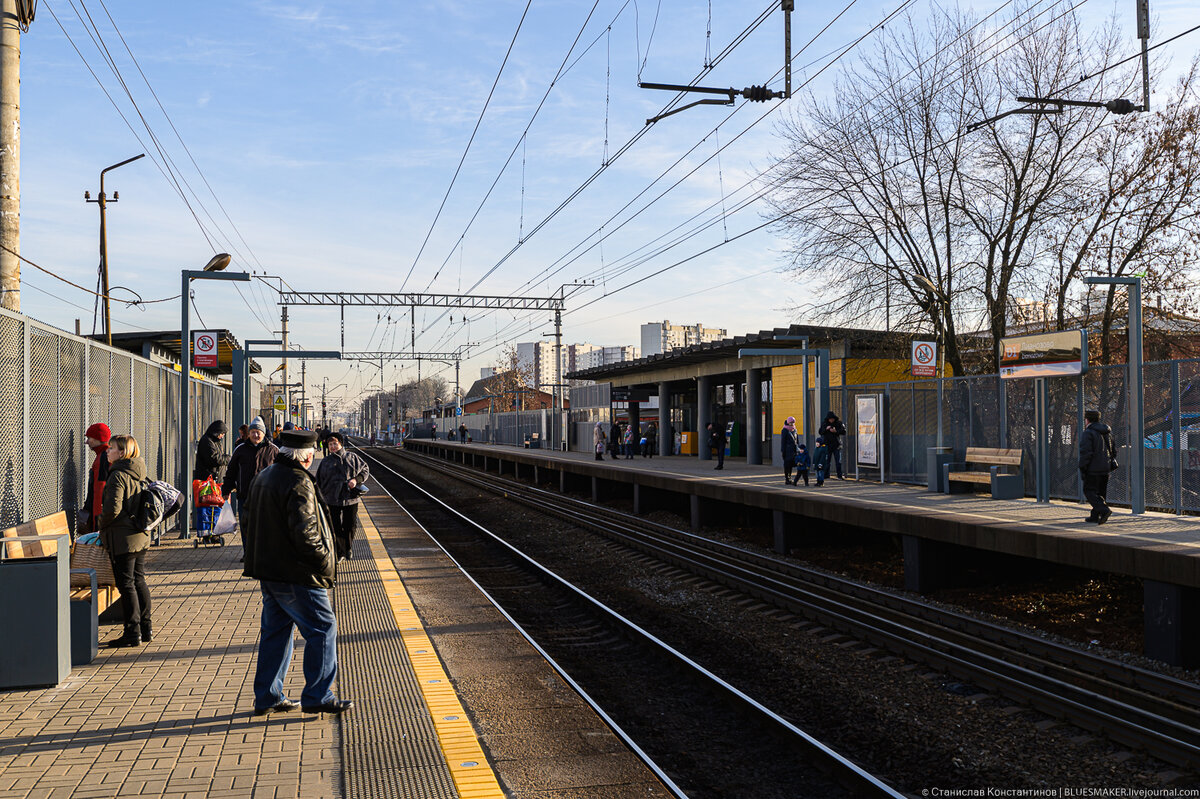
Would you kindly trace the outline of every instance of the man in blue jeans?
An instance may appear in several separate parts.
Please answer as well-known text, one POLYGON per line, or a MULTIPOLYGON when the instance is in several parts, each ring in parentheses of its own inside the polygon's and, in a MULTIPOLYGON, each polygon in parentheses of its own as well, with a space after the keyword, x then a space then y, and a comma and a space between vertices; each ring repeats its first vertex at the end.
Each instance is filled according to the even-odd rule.
POLYGON ((244 499, 241 518, 244 543, 244 574, 260 581, 263 602, 258 660, 254 683, 254 714, 259 715, 301 709, 307 713, 341 713, 353 707, 350 701, 336 699, 331 686, 337 675, 336 622, 327 592, 335 583, 336 559, 331 524, 309 468, 315 457, 316 433, 291 429, 281 432, 279 451, 274 463, 262 470, 253 480, 244 499), (299 704, 287 698, 282 689, 293 651, 293 630, 298 628, 306 641, 303 664, 305 687, 299 704))

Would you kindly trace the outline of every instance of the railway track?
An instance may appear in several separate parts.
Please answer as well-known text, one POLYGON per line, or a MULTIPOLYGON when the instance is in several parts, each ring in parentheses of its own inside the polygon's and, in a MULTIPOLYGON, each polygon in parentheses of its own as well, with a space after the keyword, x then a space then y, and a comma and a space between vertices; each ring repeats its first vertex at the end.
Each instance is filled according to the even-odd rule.
POLYGON ((368 449, 359 451, 372 461, 372 478, 417 521, 501 609, 544 656, 679 797, 833 797, 839 796, 902 797, 894 789, 661 640, 553 573, 392 468, 379 454, 368 449))
POLYGON ((1193 771, 1200 770, 1200 686, 1010 628, 709 539, 511 479, 480 475, 478 470, 398 450, 383 450, 386 458, 408 459, 445 475, 596 532, 640 552, 809 619, 815 623, 947 673, 1172 764, 1193 771))

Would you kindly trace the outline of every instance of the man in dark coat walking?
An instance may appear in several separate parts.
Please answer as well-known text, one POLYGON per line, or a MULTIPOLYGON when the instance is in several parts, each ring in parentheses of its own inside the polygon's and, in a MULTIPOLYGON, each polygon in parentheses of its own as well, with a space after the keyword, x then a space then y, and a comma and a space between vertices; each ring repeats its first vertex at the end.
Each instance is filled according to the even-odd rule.
POLYGON ((1085 521, 1105 524, 1112 512, 1106 501, 1107 487, 1109 476, 1116 466, 1115 453, 1110 427, 1100 421, 1100 414, 1098 410, 1087 410, 1084 417, 1088 423, 1080 438, 1079 453, 1079 467, 1083 484, 1084 495, 1092 507, 1092 511, 1085 521))
POLYGON ((281 434, 278 458, 255 478, 244 501, 242 524, 245 550, 244 575, 259 580, 263 601, 258 659, 254 682, 254 713, 258 715, 293 710, 298 706, 284 695, 283 685, 292 654, 294 630, 298 627, 305 641, 303 670, 306 684, 299 704, 304 712, 340 714, 352 707, 352 701, 336 699, 331 687, 337 675, 336 621, 327 590, 335 584, 336 558, 331 525, 310 468, 315 457, 316 433, 292 429, 281 434))

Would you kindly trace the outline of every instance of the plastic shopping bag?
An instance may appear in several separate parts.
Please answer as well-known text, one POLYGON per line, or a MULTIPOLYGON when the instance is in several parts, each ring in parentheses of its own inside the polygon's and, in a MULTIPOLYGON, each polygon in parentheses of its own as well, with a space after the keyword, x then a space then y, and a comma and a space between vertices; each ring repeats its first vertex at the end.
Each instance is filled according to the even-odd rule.
POLYGON ((231 497, 226 499, 224 504, 220 511, 217 521, 213 530, 213 535, 232 535, 238 530, 238 522, 231 505, 231 497))

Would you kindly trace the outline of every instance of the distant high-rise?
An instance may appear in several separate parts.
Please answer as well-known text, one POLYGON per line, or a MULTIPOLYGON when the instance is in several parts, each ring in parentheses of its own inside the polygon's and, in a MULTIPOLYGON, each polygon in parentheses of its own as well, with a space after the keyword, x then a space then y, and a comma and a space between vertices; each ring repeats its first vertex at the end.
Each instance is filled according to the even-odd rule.
POLYGON ((719 340, 727 337, 726 329, 706 328, 699 323, 692 325, 672 325, 667 319, 662 322, 654 322, 641 325, 641 357, 666 353, 674 349, 687 347, 697 344, 719 340))
POLYGON ((531 385, 541 390, 550 392, 553 385, 561 382, 561 375, 565 373, 567 361, 567 346, 563 347, 561 368, 556 372, 554 365, 555 346, 553 342, 545 341, 517 343, 517 355, 521 367, 527 371, 531 379, 531 385))

